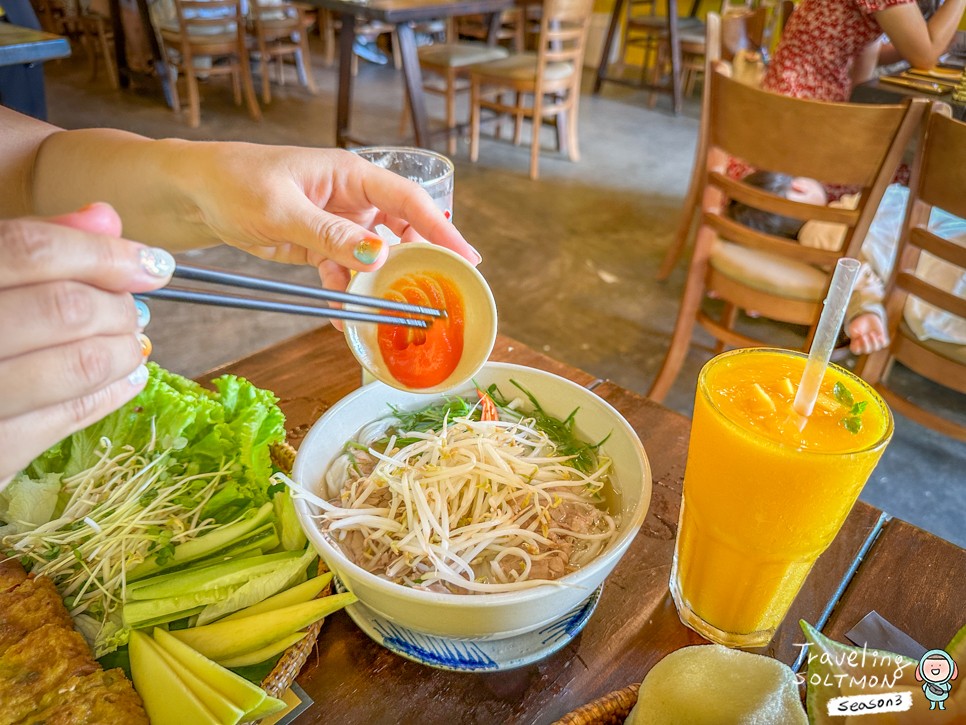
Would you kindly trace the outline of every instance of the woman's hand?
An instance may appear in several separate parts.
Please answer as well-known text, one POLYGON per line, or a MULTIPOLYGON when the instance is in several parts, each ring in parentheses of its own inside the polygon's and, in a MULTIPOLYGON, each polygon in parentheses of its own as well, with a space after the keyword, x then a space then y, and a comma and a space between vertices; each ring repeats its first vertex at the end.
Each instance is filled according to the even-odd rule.
POLYGON ((131 294, 165 286, 175 265, 169 253, 120 239, 121 221, 107 204, 94 204, 79 211, 56 218, 0 220, 0 351, 0 489, 8 483, 13 475, 50 446, 120 407, 142 389, 148 376, 142 362, 150 351, 150 342, 140 332, 149 319, 146 306, 135 301, 131 294))
POLYGON ((364 271, 378 268, 386 258, 387 247, 374 231, 382 223, 405 241, 421 238, 453 250, 476 265, 481 259, 419 185, 344 150, 303 148, 239 143, 193 142, 174 139, 152 140, 108 128, 51 132, 38 150, 31 183, 32 211, 51 215, 96 200, 107 200, 119 211, 127 237, 174 251, 224 242, 262 258, 317 267, 325 287, 344 290, 351 270, 364 271))
POLYGON ((325 288, 344 289, 349 279, 349 270, 368 271, 384 263, 388 246, 374 233, 377 225, 383 224, 404 241, 423 239, 451 249, 477 265, 481 259, 419 185, 344 150, 299 148, 230 143, 194 144, 190 155, 185 155, 185 163, 195 173, 185 173, 185 195, 190 217, 202 226, 195 235, 207 235, 266 259, 318 267, 325 288))

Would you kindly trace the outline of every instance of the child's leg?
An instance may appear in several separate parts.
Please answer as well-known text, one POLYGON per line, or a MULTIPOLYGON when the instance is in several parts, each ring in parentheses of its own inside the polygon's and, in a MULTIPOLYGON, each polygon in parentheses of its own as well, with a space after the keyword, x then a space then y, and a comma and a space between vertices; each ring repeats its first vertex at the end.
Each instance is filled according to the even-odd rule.
POLYGON ((870 354, 886 347, 889 343, 886 321, 886 314, 882 302, 884 295, 884 286, 880 278, 876 275, 867 262, 863 262, 847 308, 845 331, 850 340, 850 351, 856 355, 870 354))
POLYGON ((873 312, 864 312, 851 319, 846 326, 846 332, 850 340, 850 351, 856 355, 870 354, 886 347, 889 343, 888 335, 883 318, 873 312))

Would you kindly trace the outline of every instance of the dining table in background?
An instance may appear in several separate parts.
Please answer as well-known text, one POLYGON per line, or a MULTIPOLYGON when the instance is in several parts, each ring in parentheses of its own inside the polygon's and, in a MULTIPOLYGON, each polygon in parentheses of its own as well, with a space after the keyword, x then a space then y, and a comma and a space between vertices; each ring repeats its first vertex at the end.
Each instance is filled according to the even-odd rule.
POLYGON ((953 117, 962 121, 966 121, 966 103, 960 103, 953 100, 952 88, 944 94, 927 93, 908 86, 899 85, 878 79, 874 79, 854 85, 850 95, 850 102, 877 104, 892 104, 901 102, 910 97, 924 98, 931 101, 940 101, 948 104, 952 110, 953 117))
MULTIPOLYGON (((604 586, 597 607, 583 631, 552 655, 538 662, 502 672, 470 673, 444 671, 406 660, 371 641, 343 611, 326 619, 315 651, 296 680, 314 703, 294 721, 300 724, 338 722, 342 725, 381 723, 550 723, 600 696, 638 682, 665 655, 683 646, 706 642, 680 622, 668 590, 690 428, 689 419, 616 384, 546 356, 508 337, 499 336, 490 359, 541 368, 589 388, 619 411, 637 431, 646 450, 653 475, 652 499, 643 527, 604 586)), ((820 557, 771 644, 757 651, 798 668, 803 659, 801 618, 838 640, 873 610, 928 649, 944 647, 964 623, 966 551, 859 500, 827 551, 820 557)), ((360 371, 341 334, 328 325, 287 340, 203 375, 202 383, 225 373, 238 374, 275 393, 286 416, 289 442, 297 448, 312 424, 331 406, 360 386, 360 371)))
POLYGON ((339 77, 336 116, 336 146, 343 147, 350 145, 371 145, 365 141, 350 134, 353 77, 352 70, 352 58, 357 21, 379 21, 395 27, 395 38, 399 45, 400 57, 414 133, 415 146, 429 147, 431 136, 413 23, 449 18, 464 15, 482 14, 489 17, 489 42, 494 42, 500 22, 500 12, 514 5, 511 0, 304 0, 307 4, 327 10, 340 19, 341 27, 339 34, 339 77))
POLYGON ((0 22, 0 66, 41 63, 70 56, 71 48, 67 38, 56 34, 3 22, 0 22))

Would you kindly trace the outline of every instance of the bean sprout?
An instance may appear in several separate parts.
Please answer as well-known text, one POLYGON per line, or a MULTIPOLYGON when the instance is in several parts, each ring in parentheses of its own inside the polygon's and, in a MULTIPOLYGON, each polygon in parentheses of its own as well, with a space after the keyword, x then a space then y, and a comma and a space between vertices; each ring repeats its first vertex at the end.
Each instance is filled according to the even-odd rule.
POLYGON ((563 455, 532 418, 482 421, 458 415, 451 420, 446 416, 436 430, 403 431, 370 425, 361 432, 362 439, 348 442, 344 455, 332 465, 327 476, 328 490, 340 492, 328 501, 296 488, 296 494, 311 500, 321 511, 314 516, 321 531, 355 563, 378 575, 405 586, 452 593, 506 592, 548 584, 593 560, 616 536, 619 520, 606 510, 605 494, 614 495, 609 478, 611 463, 606 456, 595 456, 597 465, 587 472, 573 467, 574 455, 563 455))

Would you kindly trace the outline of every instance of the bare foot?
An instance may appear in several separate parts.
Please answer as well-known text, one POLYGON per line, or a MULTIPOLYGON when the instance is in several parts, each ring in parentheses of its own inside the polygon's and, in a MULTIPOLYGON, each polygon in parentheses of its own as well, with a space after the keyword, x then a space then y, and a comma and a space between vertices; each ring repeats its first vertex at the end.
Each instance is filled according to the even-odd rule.
POLYGON ((865 313, 856 316, 848 323, 846 331, 850 341, 850 351, 856 355, 870 354, 886 347, 889 342, 888 336, 882 319, 875 313, 865 313))

